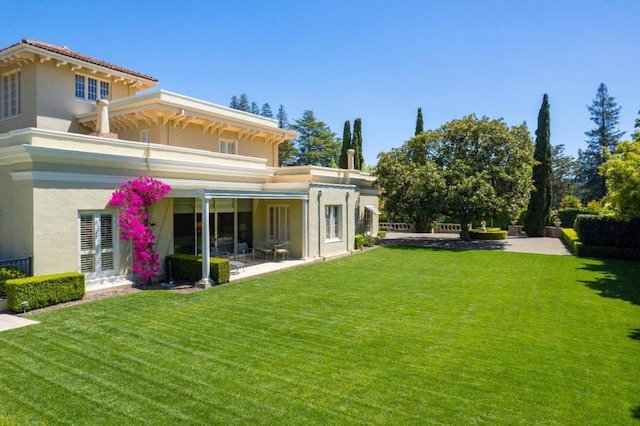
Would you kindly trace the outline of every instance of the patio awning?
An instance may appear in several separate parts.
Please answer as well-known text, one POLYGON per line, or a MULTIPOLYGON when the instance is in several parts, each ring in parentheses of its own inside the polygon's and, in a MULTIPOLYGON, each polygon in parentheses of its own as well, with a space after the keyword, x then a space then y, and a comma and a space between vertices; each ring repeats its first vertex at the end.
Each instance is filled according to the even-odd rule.
POLYGON ((370 211, 374 214, 376 215, 380 215, 380 213, 378 209, 373 205, 365 205, 365 208, 370 211))

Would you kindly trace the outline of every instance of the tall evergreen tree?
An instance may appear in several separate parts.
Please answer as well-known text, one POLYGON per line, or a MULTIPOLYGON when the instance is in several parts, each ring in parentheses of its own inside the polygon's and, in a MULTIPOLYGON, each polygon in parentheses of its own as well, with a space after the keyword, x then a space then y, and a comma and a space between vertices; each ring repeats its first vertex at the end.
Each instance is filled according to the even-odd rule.
POLYGON ((634 140, 640 135, 640 110, 638 113, 638 117, 635 119, 634 132, 631 136, 631 139, 634 140))
POLYGON ((552 155, 550 141, 550 124, 548 95, 544 93, 542 104, 538 116, 538 127, 536 131, 536 136, 534 156, 536 163, 533 168, 533 178, 534 188, 530 193, 528 208, 525 218, 524 224, 527 235, 534 237, 540 237, 544 236, 545 228, 549 220, 551 205, 551 186, 552 164, 552 155))
POLYGON ((340 144, 337 140, 336 136, 324 122, 317 120, 312 110, 305 110, 302 117, 289 127, 300 135, 294 142, 298 151, 298 157, 295 165, 315 165, 319 166, 330 167, 335 163, 339 156, 340 144))
POLYGON ((255 101, 251 103, 250 112, 257 115, 260 115, 260 109, 257 103, 255 101))
POLYGON ((274 118, 274 116, 269 103, 264 103, 261 110, 260 115, 267 118, 274 118))
POLYGON ((276 115, 276 119, 278 120, 278 127, 281 128, 288 128, 289 125, 288 116, 285 110, 284 105, 281 104, 276 115))
POLYGON ((573 156, 564 153, 565 147, 563 144, 552 146, 552 167, 553 169, 551 179, 552 209, 559 209, 561 201, 565 196, 573 195, 575 186, 575 180, 579 168, 579 164, 573 156))
POLYGON ((614 151, 625 132, 619 131, 619 114, 622 107, 618 107, 614 97, 609 95, 606 85, 601 82, 591 106, 587 106, 592 120, 597 127, 584 133, 589 137, 587 141, 588 146, 586 150, 579 150, 578 155, 581 168, 580 180, 583 182, 580 197, 584 203, 603 198, 606 194, 605 178, 599 172, 600 167, 606 160, 606 151, 614 151))
POLYGON ((239 109, 239 101, 237 96, 235 95, 233 95, 230 102, 230 108, 237 109, 239 109))
POLYGON ((351 140, 351 131, 350 120, 345 121, 343 131, 342 146, 339 163, 339 168, 344 169, 348 169, 348 159, 347 150, 351 148, 352 141, 351 140))
POLYGON ((416 135, 417 135, 424 132, 424 125, 422 112, 421 108, 422 107, 418 108, 416 125, 415 134, 416 135))
POLYGON ((362 146, 363 141, 362 136, 362 120, 358 117, 354 122, 353 132, 352 147, 355 151, 355 169, 360 170, 364 167, 364 162, 362 146))
POLYGON ((250 106, 249 101, 247 95, 243 93, 240 96, 237 109, 248 112, 250 111, 250 106))

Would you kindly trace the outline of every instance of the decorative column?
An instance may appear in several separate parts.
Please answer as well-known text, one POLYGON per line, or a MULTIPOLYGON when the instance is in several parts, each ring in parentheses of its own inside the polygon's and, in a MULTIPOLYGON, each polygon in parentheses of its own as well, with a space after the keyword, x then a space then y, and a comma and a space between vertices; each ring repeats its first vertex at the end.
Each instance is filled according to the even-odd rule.
POLYGON ((209 220, 209 201, 206 197, 202 197, 202 263, 202 279, 195 285, 200 288, 207 288, 211 286, 210 273, 210 240, 209 231, 210 227, 209 220))

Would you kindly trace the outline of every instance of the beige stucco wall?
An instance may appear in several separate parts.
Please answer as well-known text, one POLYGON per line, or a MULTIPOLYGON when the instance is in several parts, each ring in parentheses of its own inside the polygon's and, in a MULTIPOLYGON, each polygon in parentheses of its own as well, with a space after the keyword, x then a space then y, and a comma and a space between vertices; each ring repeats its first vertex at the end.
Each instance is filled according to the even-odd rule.
POLYGON ((352 213, 355 209, 357 198, 357 194, 349 187, 330 186, 322 187, 315 186, 310 189, 309 198, 309 219, 308 223, 309 235, 309 256, 313 258, 316 257, 329 257, 348 252, 353 249, 353 241, 355 233, 355 219, 352 213), (325 207, 332 205, 340 206, 341 218, 340 241, 326 241, 326 232, 325 207))
POLYGON ((173 254, 174 250, 173 237, 173 199, 166 198, 150 207, 150 223, 155 224, 151 227, 156 238, 155 243, 155 249, 160 258, 160 276, 165 276, 165 260, 166 256, 173 254))
POLYGON ((267 159, 267 166, 273 167, 278 156, 274 154, 274 144, 265 142, 264 138, 259 137, 252 140, 239 138, 236 132, 225 131, 221 135, 204 132, 201 125, 189 124, 184 129, 179 125, 174 127, 171 123, 164 125, 151 125, 143 120, 138 120, 138 128, 122 128, 116 127, 110 130, 117 133, 119 139, 135 141, 140 141, 140 130, 150 130, 150 143, 204 150, 215 152, 220 152, 220 140, 237 141, 237 155, 267 159))
POLYGON ((76 122, 75 115, 95 111, 95 102, 79 100, 75 99, 75 75, 78 74, 110 82, 110 95, 112 100, 130 96, 131 90, 122 83, 114 83, 112 78, 107 78, 98 74, 91 74, 88 70, 71 71, 69 65, 57 67, 54 61, 48 61, 43 63, 37 62, 36 84, 37 88, 37 128, 86 134, 92 130, 76 122))
POLYGON ((27 257, 33 253, 32 241, 33 231, 33 212, 32 183, 28 181, 14 182, 9 173, 17 168, 13 167, 0 167, 0 259, 11 259, 27 257))
POLYGON ((303 254, 302 246, 303 236, 302 200, 254 200, 253 212, 254 216, 254 247, 259 248, 260 244, 268 241, 268 208, 271 206, 289 206, 289 227, 290 247, 289 249, 291 258, 301 258, 303 254))

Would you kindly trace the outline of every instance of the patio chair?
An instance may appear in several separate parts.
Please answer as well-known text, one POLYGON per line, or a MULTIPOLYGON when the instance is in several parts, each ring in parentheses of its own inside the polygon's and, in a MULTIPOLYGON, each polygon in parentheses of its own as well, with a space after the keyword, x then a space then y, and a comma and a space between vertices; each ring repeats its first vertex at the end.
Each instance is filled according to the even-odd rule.
POLYGON ((255 260, 255 253, 253 248, 249 248, 247 242, 241 242, 237 244, 237 256, 242 256, 246 258, 250 256, 251 256, 252 260, 255 260))
POLYGON ((285 243, 275 245, 274 250, 274 260, 276 260, 277 256, 281 254, 283 260, 289 256, 289 241, 283 242, 285 243))
POLYGON ((221 250, 219 247, 212 246, 211 248, 210 246, 210 257, 223 258, 228 258, 231 254, 230 252, 221 250))

